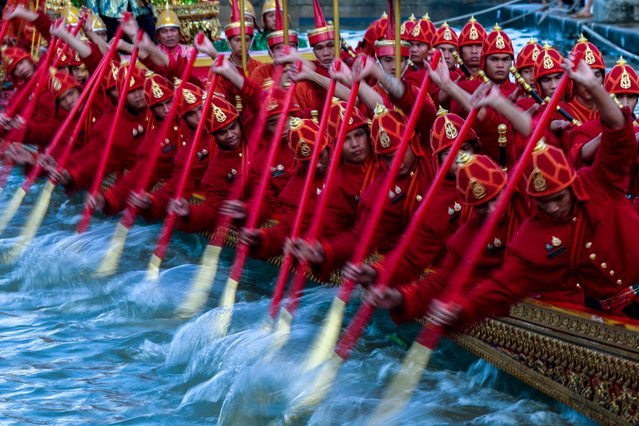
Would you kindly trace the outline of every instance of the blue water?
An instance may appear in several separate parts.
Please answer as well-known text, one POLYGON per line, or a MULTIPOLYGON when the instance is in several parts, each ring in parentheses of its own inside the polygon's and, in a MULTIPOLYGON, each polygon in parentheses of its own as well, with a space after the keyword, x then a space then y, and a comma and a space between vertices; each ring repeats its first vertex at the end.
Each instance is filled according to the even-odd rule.
MULTIPOLYGON (((277 269, 259 262, 248 262, 228 337, 215 339, 210 332, 219 310, 215 308, 233 257, 233 250, 224 250, 218 275, 206 308, 190 320, 174 319, 174 310, 182 299, 207 241, 198 236, 175 234, 158 282, 144 281, 146 266, 159 230, 159 225, 137 224, 130 233, 118 274, 101 280, 91 277, 114 230, 115 220, 95 217, 87 234, 77 236, 73 231, 83 208, 79 195, 69 199, 60 190, 56 190, 47 216, 34 243, 12 264, 0 265, 0 424, 166 424, 281 425, 294 400, 304 392, 312 376, 301 373, 300 365, 336 290, 317 286, 306 291, 287 346, 271 358, 266 355, 274 337, 263 329, 267 314, 270 291, 277 269)), ((446 340, 442 342, 408 407, 396 419, 399 425, 443 424, 508 425, 513 424, 564 425, 589 423, 587 419, 476 358, 446 340)), ((378 404, 387 383, 398 368, 406 351, 388 336, 413 337, 417 329, 409 327, 396 330, 385 313, 378 313, 350 360, 343 365, 328 398, 313 411, 293 420, 292 424, 333 425, 360 425, 378 404)), ((0 254, 12 246, 42 186, 37 184, 0 240, 0 254)), ((0 202, 1 210, 23 179, 21 174, 14 172, 0 202)), ((514 41, 519 48, 533 32, 520 31, 514 41)))

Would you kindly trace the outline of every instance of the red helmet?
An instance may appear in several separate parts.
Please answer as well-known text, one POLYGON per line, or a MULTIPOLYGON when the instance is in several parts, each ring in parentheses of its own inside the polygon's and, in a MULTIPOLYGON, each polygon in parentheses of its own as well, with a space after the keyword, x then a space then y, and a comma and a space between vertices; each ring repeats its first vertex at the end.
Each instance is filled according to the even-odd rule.
POLYGON ((463 152, 458 155, 457 162, 458 166, 457 173, 457 189, 461 193, 463 200, 466 205, 475 206, 483 204, 495 198, 507 183, 507 175, 494 161, 487 156, 483 155, 475 155, 463 152))
POLYGON ((518 54, 516 58, 515 65, 516 69, 520 71, 525 68, 534 67, 537 59, 543 49, 541 45, 531 38, 518 54))
POLYGON ((459 36, 458 43, 458 48, 460 51, 463 46, 474 45, 482 45, 486 36, 486 31, 482 25, 472 16, 467 23, 462 29, 459 36))
POLYGON ((170 99, 174 96, 174 91, 170 82, 163 76, 157 74, 153 74, 144 81, 144 93, 147 105, 150 107, 170 99))
POLYGON ((483 70, 485 64, 486 58, 491 55, 500 54, 505 54, 510 55, 514 60, 514 51, 511 40, 506 33, 502 30, 500 26, 496 24, 491 33, 487 35, 482 45, 482 51, 480 59, 480 65, 483 70))
POLYGON ((431 47, 435 47, 439 46, 443 44, 448 44, 452 45, 457 46, 458 42, 458 37, 455 31, 445 22, 444 22, 436 32, 432 40, 431 47))
MULTIPOLYGON (((319 129, 319 125, 312 119, 302 119, 294 117, 290 119, 289 142, 289 146, 293 152, 295 159, 302 161, 309 161, 313 150, 319 129)), ((326 148, 329 139, 326 133, 320 138, 320 150, 326 148)))
POLYGON ((573 48, 571 52, 573 55, 579 52, 583 52, 583 59, 591 68, 595 69, 599 69, 605 72, 606 66, 602 55, 598 48, 594 44, 590 42, 582 35, 581 35, 577 43, 573 48))
POLYGON ((629 65, 626 62, 621 56, 616 64, 606 76, 604 85, 607 92, 614 94, 632 94, 639 95, 639 78, 635 70, 629 65))
POLYGON ((533 152, 531 164, 528 172, 527 193, 532 197, 543 197, 551 195, 561 191, 568 187, 575 181, 577 174, 562 150, 553 146, 546 144, 543 139, 538 142, 533 152))

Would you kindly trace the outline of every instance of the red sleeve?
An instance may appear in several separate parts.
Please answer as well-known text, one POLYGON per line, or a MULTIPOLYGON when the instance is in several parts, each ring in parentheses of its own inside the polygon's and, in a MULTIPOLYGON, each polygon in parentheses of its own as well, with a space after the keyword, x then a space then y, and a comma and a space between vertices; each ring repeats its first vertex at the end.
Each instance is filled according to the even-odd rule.
POLYGON ((93 74, 97 69, 103 57, 102 53, 97 45, 91 42, 88 43, 91 50, 91 53, 87 57, 82 59, 86 67, 89 74, 93 74))
POLYGON ((37 14, 38 15, 33 24, 36 29, 42 36, 45 40, 50 41, 51 39, 50 28, 53 22, 46 13, 42 11, 38 11, 37 14))
MULTIPOLYGON (((429 94, 427 94, 424 101, 420 115, 420 117, 416 125, 417 132, 423 135, 429 135, 431 129, 435 119, 437 111, 433 100, 429 94)), ((402 110, 409 114, 415 104, 419 90, 419 88, 410 83, 405 81, 405 88, 403 96, 399 99, 395 98, 391 98, 391 101, 402 110)))

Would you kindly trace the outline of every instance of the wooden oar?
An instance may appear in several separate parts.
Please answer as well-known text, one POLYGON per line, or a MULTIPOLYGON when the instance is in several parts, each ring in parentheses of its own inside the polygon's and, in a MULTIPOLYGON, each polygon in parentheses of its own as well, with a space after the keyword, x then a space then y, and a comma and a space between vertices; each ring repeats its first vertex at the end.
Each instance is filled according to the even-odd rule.
MULTIPOLYGON (((132 191, 134 193, 142 194, 146 191, 149 184, 158 159, 162 149, 162 143, 175 122, 177 115, 179 100, 181 97, 184 84, 189 81, 194 63, 197 56, 197 50, 193 49, 191 53, 186 66, 181 76, 181 82, 176 91, 168 114, 163 123, 156 141, 152 148, 145 164, 144 170, 132 191)), ((134 224, 138 212, 138 208, 130 204, 128 204, 118 224, 110 242, 105 256, 102 260, 94 274, 99 277, 104 277, 113 274, 117 269, 125 244, 129 231, 134 224)), ((197 42, 201 45, 204 34, 200 32, 197 38, 201 39, 197 42)))
MULTIPOLYGON (((63 169, 74 145, 83 127, 95 98, 100 91, 100 85, 104 75, 108 70, 112 59, 117 49, 117 43, 123 34, 120 27, 114 37, 114 42, 88 81, 77 102, 64 121, 45 151, 45 155, 48 155, 56 149, 73 119, 81 109, 82 111, 71 135, 67 140, 64 148, 58 160, 58 172, 63 169)), ((6 262, 15 259, 33 239, 47 211, 53 190, 57 182, 49 177, 24 227, 17 243, 8 253, 3 260, 6 262)), ((42 171, 42 164, 37 162, 21 186, 22 190, 26 195, 42 171)))
MULTIPOLYGON (((305 216, 311 194, 314 189, 312 185, 314 182, 317 169, 317 164, 321 154, 320 146, 328 125, 329 114, 332 100, 335 90, 336 84, 336 80, 331 80, 327 92, 319 125, 319 130, 315 139, 313 151, 308 167, 304 185, 298 208, 290 236, 291 241, 300 237, 305 216)), ((269 313, 271 324, 275 319, 279 311, 285 288, 294 259, 291 253, 285 253, 274 287, 269 313)), ((275 350, 283 345, 282 337, 287 336, 290 328, 290 321, 288 321, 288 327, 286 327, 286 321, 281 318, 278 324, 280 328, 278 338, 275 344, 275 350)), ((332 158, 331 163, 340 160, 337 158, 332 158)), ((339 69, 339 62, 336 62, 336 68, 339 69)), ((285 315, 286 318, 293 315, 285 315)))
MULTIPOLYGON (((337 374, 338 370, 349 354, 342 352, 339 347, 332 353, 342 323, 345 307, 356 284, 353 280, 344 280, 332 305, 321 332, 315 342, 309 356, 305 361, 303 368, 307 371, 324 363, 324 368, 310 387, 307 395, 297 403, 293 410, 318 404, 324 398, 337 374)), ((398 149, 395 153, 392 163, 382 186, 379 190, 373 209, 367 223, 367 227, 350 261, 355 264, 361 264, 367 255, 385 206, 388 200, 388 195, 398 173, 418 119, 431 81, 427 74, 423 81, 416 99, 414 108, 405 127, 398 149)), ((440 59, 440 55, 436 53, 432 59, 432 66, 434 69, 440 59)))
MULTIPOLYGON (((487 244, 507 208, 520 180, 529 164, 533 150, 549 124, 555 110, 567 87, 569 78, 565 72, 553 96, 530 137, 520 159, 511 173, 507 184, 497 199, 497 204, 493 212, 488 216, 479 233, 474 239, 459 267, 451 278, 448 294, 452 295, 447 300, 454 300, 464 288, 487 244)), ((376 409, 372 417, 372 424, 382 424, 395 414, 401 411, 409 401, 413 391, 420 379, 439 341, 445 332, 442 328, 427 324, 419 335, 407 354, 401 369, 391 382, 380 404, 376 409)), ((574 59, 575 67, 579 62, 583 54, 578 52, 574 59)))
MULTIPOLYGON (((285 126, 288 122, 288 114, 292 101, 294 90, 296 86, 295 82, 291 82, 287 90, 283 104, 282 112, 278 120, 275 132, 270 142, 268 154, 261 173, 259 184, 250 202, 251 209, 246 224, 246 229, 254 229, 258 224, 259 215, 263 204, 271 172, 271 166, 280 147, 280 142, 285 126)), ((238 245, 236 256, 226 283, 219 306, 223 308, 214 326, 214 335, 218 337, 226 335, 232 316, 232 308, 235 302, 236 291, 240 281, 245 263, 248 256, 249 248, 247 245, 240 242, 238 245)), ((301 68, 301 62, 298 61, 294 66, 298 72, 301 68)))
MULTIPOLYGON (((430 77, 426 74, 418 93, 414 108, 410 116, 403 134, 399 149, 395 155, 388 176, 379 192, 379 198, 367 224, 367 232, 360 241, 353 258, 353 263, 360 264, 368 253, 369 246, 382 213, 391 186, 394 180, 410 138, 419 117, 430 83, 430 77)), ((324 322, 322 329, 315 340, 311 350, 303 365, 306 370, 311 370, 330 358, 334 350, 342 323, 345 307, 349 300, 356 283, 349 280, 345 280, 333 301, 328 314, 324 322)), ((431 67, 435 69, 441 58, 441 52, 437 50, 431 59, 431 67)))
MULTIPOLYGON (((144 31, 140 30, 131 55, 131 61, 126 71, 125 78, 125 82, 122 87, 112 126, 102 154, 100 163, 88 195, 93 198, 97 196, 105 174, 112 147, 114 143, 122 113, 125 107, 130 85, 129 83, 132 73, 136 66, 140 42, 141 42, 144 35, 144 31)), ((84 233, 87 229, 93 213, 94 209, 88 202, 85 206, 82 217, 76 229, 77 233, 84 233)))
MULTIPOLYGON (((189 318, 201 309, 208 299, 211 288, 215 280, 220 255, 233 221, 231 216, 221 215, 216 223, 209 241, 203 253, 198 269, 183 301, 176 311, 176 315, 181 318, 189 318)), ((228 197, 229 201, 240 199, 248 184, 250 169, 253 165, 251 161, 258 142, 262 137, 266 124, 267 113, 265 109, 261 109, 248 139, 248 152, 245 158, 245 164, 249 165, 240 174, 239 179, 235 180, 228 197)), ((283 71, 282 66, 277 66, 273 74, 273 83, 264 103, 265 106, 271 103, 274 88, 278 86, 283 71)))
MULTIPOLYGON (((184 167, 172 199, 176 200, 183 198, 185 189, 190 176, 192 165, 195 159, 199 143, 206 127, 207 118, 210 112, 216 84, 220 74, 213 74, 210 82, 209 89, 204 99, 201 117, 192 141, 184 167)), ((169 212, 165 220, 162 228, 153 254, 152 255, 147 268, 146 279, 155 279, 158 277, 161 264, 166 252, 177 218, 174 212, 169 212)), ((215 60, 213 66, 218 68, 222 63, 224 55, 218 55, 215 60)))
MULTIPOLYGON (((325 214, 335 186, 335 177, 339 168, 340 160, 347 132, 348 122, 353 112, 358 96, 360 80, 355 78, 353 82, 338 134, 324 182, 324 187, 321 195, 318 200, 313 217, 313 222, 305 236, 305 240, 310 241, 316 240, 323 225, 325 214)), ((297 266, 289 290, 290 297, 285 307, 280 312, 277 324, 277 331, 278 337, 274 342, 273 350, 277 350, 286 343, 289 335, 293 316, 299 305, 299 301, 306 279, 306 274, 309 268, 308 263, 302 261, 297 266)), ((313 171, 313 180, 315 173, 315 168, 309 168, 309 172, 313 171)), ((329 110, 324 110, 324 115, 329 115, 329 110)), ((366 61, 366 57, 362 57, 362 61, 366 61)))

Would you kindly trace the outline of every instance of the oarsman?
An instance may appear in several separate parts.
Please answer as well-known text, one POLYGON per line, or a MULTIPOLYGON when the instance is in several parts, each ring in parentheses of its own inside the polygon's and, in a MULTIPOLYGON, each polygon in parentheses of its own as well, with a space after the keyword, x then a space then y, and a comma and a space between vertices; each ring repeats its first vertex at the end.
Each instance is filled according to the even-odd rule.
MULTIPOLYGON (((374 117, 371 131, 375 152, 383 168, 383 172, 379 173, 361 198, 355 227, 328 240, 308 242, 307 247, 301 251, 308 262, 314 265, 316 273, 325 276, 338 269, 351 257, 363 233, 379 193, 379 189, 388 175, 388 170, 399 147, 402 132, 406 124, 405 116, 397 111, 387 109, 380 105, 377 109, 374 117)), ((382 217, 376 229, 370 253, 386 253, 394 247, 422 198, 431 181, 431 169, 430 160, 423 155, 415 155, 420 149, 417 137, 413 134, 405 153, 397 176, 388 195, 382 217)))
POLYGON ((312 212, 317 198, 322 191, 325 174, 329 163, 328 134, 322 135, 319 145, 315 145, 319 128, 318 124, 311 119, 300 119, 295 117, 290 119, 289 144, 297 164, 293 175, 279 197, 279 203, 273 217, 276 221, 276 226, 259 229, 249 229, 243 228, 240 234, 240 241, 249 246, 251 256, 260 259, 267 259, 281 254, 286 240, 290 235, 298 209, 306 178, 308 165, 314 148, 321 150, 314 181, 311 186, 311 195, 303 227, 307 230, 313 217, 312 212))
MULTIPOLYGON (((267 42, 268 35, 273 31, 277 31, 276 20, 276 0, 266 0, 262 6, 262 29, 261 33, 257 27, 258 33, 255 37, 253 44, 251 48, 256 51, 262 51, 270 49, 267 42)), ((299 41, 299 47, 307 47, 305 40, 301 39, 299 41)), ((283 9, 280 1, 280 13, 283 13, 283 9)))
POLYGON ((471 77, 467 77, 463 74, 461 79, 473 79, 477 78, 479 71, 482 69, 481 64, 482 46, 487 34, 483 26, 472 16, 460 32, 457 45, 457 50, 463 62, 468 68, 471 73, 471 77))
POLYGON ((437 30, 427 13, 418 20, 412 15, 402 26, 402 40, 407 41, 410 45, 409 49, 410 53, 410 59, 412 63, 411 68, 418 70, 424 69, 424 61, 428 60, 432 40, 437 30))
POLYGON ((178 114, 185 125, 180 130, 184 132, 184 139, 181 143, 175 156, 171 177, 163 184, 153 190, 140 194, 131 193, 127 201, 139 209, 142 216, 148 221, 155 221, 163 218, 166 214, 169 203, 175 192, 184 170, 190 152, 191 144, 196 143, 198 144, 185 188, 184 197, 188 199, 197 195, 196 191, 201 187, 201 181, 208 167, 210 159, 215 154, 216 146, 212 136, 206 130, 198 141, 194 141, 195 131, 201 119, 204 92, 199 87, 187 82, 183 88, 182 95, 178 100, 178 114))
MULTIPOLYGON (((465 153, 458 156, 457 187, 465 206, 472 209, 471 216, 447 242, 447 254, 440 267, 418 280, 401 283, 379 290, 375 287, 368 287, 364 297, 366 301, 377 307, 391 310, 391 315, 394 321, 401 323, 422 317, 426 314, 431 303, 445 288, 448 281, 462 260, 465 253, 479 232, 497 197, 507 182, 507 177, 503 170, 487 156, 479 155, 470 155, 465 153)), ((527 213, 527 209, 522 205, 521 198, 517 198, 506 211, 490 241, 483 252, 475 269, 472 281, 484 278, 501 265, 507 247, 527 213)), ((346 277, 352 278, 350 271, 345 270, 346 277)))
MULTIPOLYGON (((117 80, 117 91, 122 90, 124 84, 129 84, 129 92, 126 98, 126 103, 115 131, 114 142, 107 162, 106 173, 121 177, 124 172, 133 168, 136 163, 137 153, 146 131, 146 115, 147 107, 144 95, 145 72, 135 66, 131 76, 126 76, 128 65, 120 68, 117 80)), ((70 156, 65 168, 56 172, 57 164, 54 159, 48 159, 46 171, 58 182, 64 185, 67 190, 78 190, 87 189, 91 186, 96 171, 101 160, 105 145, 113 125, 115 109, 100 118, 95 124, 91 133, 89 142, 70 156)), ((96 200, 90 200, 93 204, 96 200)))
POLYGON ((514 66, 525 82, 534 88, 534 67, 537 59, 542 50, 542 46, 531 37, 530 39, 517 55, 514 66))
POLYGON ((374 46, 376 41, 386 38, 388 24, 389 22, 387 13, 383 11, 383 14, 376 20, 371 23, 365 32, 363 39, 358 44, 355 50, 359 53, 363 53, 368 56, 374 56, 374 46))
POLYGON ((582 60, 572 72, 572 62, 566 59, 564 67, 574 81, 587 91, 595 106, 599 110, 603 127, 602 141, 593 166, 575 171, 562 151, 555 147, 540 143, 535 149, 527 175, 526 191, 536 204, 536 210, 522 225, 509 246, 503 263, 500 269, 455 297, 450 303, 435 302, 431 307, 429 319, 436 325, 456 327, 476 321, 484 317, 506 315, 510 306, 530 294, 572 286, 582 288, 586 297, 586 306, 612 314, 639 318, 639 306, 635 284, 639 279, 639 259, 635 248, 639 233, 639 218, 626 196, 630 169, 636 157, 637 144, 629 111, 619 109, 600 83, 592 69, 582 60))
POLYGON ((152 152, 158 144, 162 147, 156 163, 152 168, 151 177, 145 191, 149 191, 156 185, 168 180, 171 176, 173 169, 175 156, 180 145, 185 141, 185 137, 180 128, 180 121, 178 117, 168 126, 168 133, 161 139, 161 131, 168 116, 171 105, 174 100, 174 91, 171 83, 164 77, 157 75, 152 75, 146 79, 144 86, 144 93, 146 102, 151 112, 145 137, 137 153, 137 160, 134 168, 120 179, 101 196, 97 197, 97 207, 103 210, 108 215, 116 214, 125 208, 131 192, 136 186, 139 179, 151 166, 148 162, 152 152))

